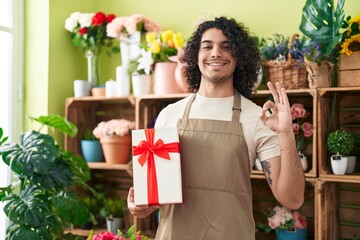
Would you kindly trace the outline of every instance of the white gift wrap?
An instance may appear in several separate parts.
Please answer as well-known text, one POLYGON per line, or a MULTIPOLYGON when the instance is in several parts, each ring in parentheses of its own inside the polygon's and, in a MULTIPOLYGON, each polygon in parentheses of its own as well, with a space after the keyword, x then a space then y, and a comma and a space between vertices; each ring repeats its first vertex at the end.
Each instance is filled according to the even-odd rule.
MULTIPOLYGON (((183 202, 182 191, 181 170, 180 153, 169 152, 171 160, 164 159, 154 154, 154 158, 158 187, 158 194, 159 204, 175 204, 183 202)), ((142 167, 138 160, 140 155, 133 156, 133 171, 134 193, 134 199, 135 205, 148 205, 148 186, 147 182, 148 160, 142 167)), ((155 128, 154 143, 160 138, 163 140, 164 144, 175 142, 179 142, 179 136, 177 128, 155 128)), ((137 146, 142 139, 146 141, 145 130, 132 130, 132 146, 137 146)))

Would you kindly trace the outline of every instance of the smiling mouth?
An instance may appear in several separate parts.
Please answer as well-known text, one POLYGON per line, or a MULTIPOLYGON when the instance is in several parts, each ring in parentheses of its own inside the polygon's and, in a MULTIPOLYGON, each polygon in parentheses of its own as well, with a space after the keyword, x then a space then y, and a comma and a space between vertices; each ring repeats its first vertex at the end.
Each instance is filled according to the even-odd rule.
POLYGON ((223 66, 227 63, 225 62, 220 62, 216 61, 218 62, 206 62, 207 65, 212 66, 223 66))

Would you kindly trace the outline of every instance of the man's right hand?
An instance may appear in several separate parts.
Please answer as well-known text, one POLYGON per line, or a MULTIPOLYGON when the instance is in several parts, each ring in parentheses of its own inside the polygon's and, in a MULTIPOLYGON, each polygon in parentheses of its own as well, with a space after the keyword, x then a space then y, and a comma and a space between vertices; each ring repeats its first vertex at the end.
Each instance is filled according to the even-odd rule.
POLYGON ((136 206, 134 203, 134 189, 135 188, 131 187, 128 194, 127 201, 128 208, 132 215, 139 218, 144 218, 151 214, 154 211, 161 207, 158 205, 153 205, 149 206, 145 205, 141 206, 136 206))

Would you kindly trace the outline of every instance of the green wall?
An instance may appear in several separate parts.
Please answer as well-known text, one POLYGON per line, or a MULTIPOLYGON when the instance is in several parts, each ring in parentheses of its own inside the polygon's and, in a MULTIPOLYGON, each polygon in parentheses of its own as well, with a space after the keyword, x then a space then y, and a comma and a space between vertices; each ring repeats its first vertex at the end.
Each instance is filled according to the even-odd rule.
MULTIPOLYGON (((41 115, 54 114, 65 115, 65 98, 73 95, 73 80, 78 79, 87 79, 86 60, 82 51, 72 45, 69 33, 64 28, 65 19, 73 12, 77 11, 84 12, 91 12, 102 11, 107 14, 112 13, 118 16, 140 13, 158 22, 163 30, 170 29, 182 32, 185 37, 189 37, 193 30, 196 22, 202 18, 206 18, 223 15, 236 18, 247 26, 253 34, 262 37, 268 37, 275 33, 281 33, 287 35, 300 32, 298 28, 300 23, 302 10, 305 0, 294 0, 290 1, 282 0, 224 0, 220 1, 210 0, 185 0, 181 1, 159 0, 54 0, 33 0, 25 2, 25 103, 24 114, 37 117, 41 115)), ((116 54, 109 58, 105 55, 100 57, 101 85, 110 79, 115 79, 115 69, 120 63, 120 55, 116 54)), ((360 5, 359 0, 346 0, 345 9, 345 14, 354 16, 360 13, 360 5)), ((24 129, 29 129, 33 125, 26 119, 24 129)), ((62 142, 62 136, 57 136, 58 140, 62 142)))

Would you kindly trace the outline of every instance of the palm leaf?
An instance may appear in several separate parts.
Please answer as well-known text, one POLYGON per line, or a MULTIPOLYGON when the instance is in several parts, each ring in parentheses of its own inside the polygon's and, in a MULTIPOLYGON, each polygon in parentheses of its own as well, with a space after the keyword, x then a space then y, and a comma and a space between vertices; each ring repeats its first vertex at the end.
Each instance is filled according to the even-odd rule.
POLYGON ((344 6, 345 0, 339 0, 336 9, 335 8, 334 0, 307 0, 303 9, 302 18, 301 23, 299 27, 303 34, 311 39, 315 42, 319 43, 322 47, 321 51, 323 55, 328 56, 332 53, 333 49, 338 45, 342 38, 342 34, 339 31, 343 22, 345 15, 344 10, 344 6))
POLYGON ((46 116, 40 116, 39 118, 29 117, 30 119, 38 122, 49 127, 54 128, 72 137, 74 137, 77 133, 78 129, 77 129, 76 125, 71 122, 67 120, 63 117, 58 115, 50 115, 46 116))

